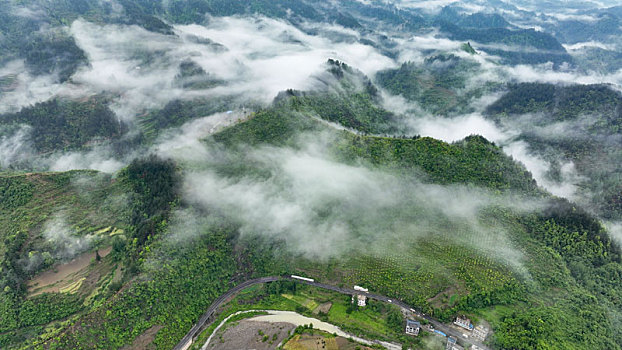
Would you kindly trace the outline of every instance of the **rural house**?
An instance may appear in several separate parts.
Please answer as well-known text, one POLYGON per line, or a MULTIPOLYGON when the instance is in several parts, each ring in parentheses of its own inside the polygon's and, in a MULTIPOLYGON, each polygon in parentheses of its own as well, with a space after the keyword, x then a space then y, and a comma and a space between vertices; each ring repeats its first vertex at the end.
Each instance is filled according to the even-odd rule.
POLYGON ((406 324, 405 333, 411 335, 417 336, 419 333, 421 328, 421 324, 419 322, 408 319, 407 318, 406 324))
POLYGON ((473 326, 470 319, 466 318, 466 316, 461 316, 463 317, 458 316, 454 322, 454 324, 465 329, 469 330, 473 330, 473 326))

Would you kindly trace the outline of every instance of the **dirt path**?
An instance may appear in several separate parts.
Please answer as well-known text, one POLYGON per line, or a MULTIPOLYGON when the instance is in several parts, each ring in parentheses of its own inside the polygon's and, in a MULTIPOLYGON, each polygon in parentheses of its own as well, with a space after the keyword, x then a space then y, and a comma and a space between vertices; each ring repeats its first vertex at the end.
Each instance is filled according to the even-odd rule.
MULTIPOLYGON (((313 318, 307 317, 291 311, 283 311, 267 310, 271 315, 264 315, 255 317, 249 320, 251 321, 264 322, 275 322, 282 323, 282 322, 294 324, 296 326, 300 326, 312 324, 314 329, 316 329, 330 333, 345 338, 350 338, 359 343, 371 346, 377 343, 366 339, 360 338, 345 332, 336 326, 313 318)), ((390 350, 401 350, 401 346, 385 342, 376 342, 390 350)))
MULTIPOLYGON (((269 310, 253 310, 245 312, 260 311, 264 311, 269 313, 269 315, 263 315, 254 317, 247 320, 249 322, 253 322, 279 324, 292 324, 294 327, 312 324, 313 328, 346 338, 350 338, 359 343, 372 346, 377 343, 361 338, 357 337, 343 331, 338 327, 329 323, 324 322, 314 318, 307 317, 291 311, 269 310)), ((216 335, 219 329, 227 322, 229 318, 242 312, 238 312, 226 318, 214 331, 205 343, 201 349, 202 350, 212 349, 213 339, 216 335)), ((389 350, 401 350, 401 346, 394 344, 383 342, 378 342, 389 350)))

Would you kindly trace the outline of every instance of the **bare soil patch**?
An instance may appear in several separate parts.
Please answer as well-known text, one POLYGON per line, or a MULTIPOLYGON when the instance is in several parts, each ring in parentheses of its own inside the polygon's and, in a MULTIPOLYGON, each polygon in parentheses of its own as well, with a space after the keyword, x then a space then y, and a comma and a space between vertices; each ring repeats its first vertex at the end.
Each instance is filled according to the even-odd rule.
MULTIPOLYGON (((88 270, 91 260, 95 258, 95 252, 83 254, 68 263, 56 266, 49 270, 38 275, 26 283, 31 297, 45 292, 59 292, 64 288, 84 277, 88 277, 88 270)), ((99 250, 99 254, 103 258, 111 252, 111 247, 99 250)))
POLYGON ((288 323, 280 323, 260 322, 245 320, 242 321, 233 323, 217 333, 208 346, 208 349, 215 350, 237 350, 244 349, 267 350, 276 349, 279 344, 288 337, 290 333, 296 326, 288 323))
POLYGON ((123 350, 140 350, 155 349, 155 347, 152 343, 158 331, 164 327, 160 325, 155 325, 150 328, 134 340, 132 344, 128 346, 121 348, 123 350))
POLYGON ((294 336, 288 343, 283 346, 283 350, 353 350, 357 349, 364 350, 372 350, 372 348, 350 341, 348 339, 341 337, 328 337, 321 334, 303 334, 294 336))

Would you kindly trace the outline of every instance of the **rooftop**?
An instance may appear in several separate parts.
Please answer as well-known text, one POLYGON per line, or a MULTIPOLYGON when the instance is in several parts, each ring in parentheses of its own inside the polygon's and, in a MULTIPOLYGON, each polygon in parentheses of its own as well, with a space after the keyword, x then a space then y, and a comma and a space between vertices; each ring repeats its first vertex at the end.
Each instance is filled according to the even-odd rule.
POLYGON ((408 319, 406 321, 406 325, 410 327, 421 327, 421 326, 420 322, 408 319))

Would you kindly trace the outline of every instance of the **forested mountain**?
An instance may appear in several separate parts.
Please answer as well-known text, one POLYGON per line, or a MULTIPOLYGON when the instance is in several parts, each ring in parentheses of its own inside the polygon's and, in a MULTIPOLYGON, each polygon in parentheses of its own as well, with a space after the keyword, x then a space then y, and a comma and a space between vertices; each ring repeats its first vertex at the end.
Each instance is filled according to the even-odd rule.
MULTIPOLYGON (((216 325, 237 311, 285 310, 333 324, 351 336, 381 344, 413 349, 444 349, 452 333, 461 346, 478 345, 487 349, 619 349, 622 342, 622 111, 619 8, 585 2, 479 1, 444 2, 279 0, 101 0, 0 0, 0 349, 172 349, 210 306, 229 290, 254 278, 297 275, 339 288, 364 287, 386 299, 358 307, 353 298, 289 280, 258 284, 226 299, 197 334, 191 348, 199 349, 214 334, 210 349, 230 345, 216 325), (423 327, 418 337, 403 333, 407 318, 448 328, 449 334, 423 327), (450 328, 455 318, 463 316, 489 332, 480 341, 473 330, 450 328), (410 305, 401 311, 393 300, 410 305)), ((285 348, 297 348, 308 337, 350 349, 359 346, 304 325, 282 340, 285 348)), ((254 330, 247 347, 277 348, 280 335, 254 330)), ((223 330, 244 327, 243 315, 235 315, 223 330)))
MULTIPOLYGON (((376 77, 379 85, 396 95, 400 95, 413 102, 417 102, 425 109, 434 114, 448 115, 473 112, 469 102, 475 98, 481 97, 484 93, 494 91, 496 84, 484 84, 480 86, 467 86, 469 79, 476 74, 480 66, 477 62, 466 59, 450 54, 439 54, 425 58, 423 64, 416 64, 412 62, 407 62, 401 65, 399 69, 393 69, 379 72, 376 77)), ((472 53, 470 44, 465 44, 465 51, 472 53)))
POLYGON ((3 129, 9 130, 13 128, 26 126, 30 135, 29 136, 36 151, 41 153, 84 147, 90 142, 94 142, 98 139, 108 139, 121 136, 127 130, 127 126, 122 123, 107 106, 106 98, 95 97, 85 101, 61 101, 54 99, 25 108, 17 113, 2 115, 0 121, 3 129))
MULTIPOLYGON (((511 124, 522 133, 520 138, 526 140, 534 151, 553 159, 557 158, 558 164, 571 160, 579 173, 585 178, 581 185, 585 188, 584 196, 591 197, 592 207, 608 218, 619 218, 622 214, 620 202, 622 187, 619 176, 620 172, 620 147, 622 124, 622 95, 608 86, 598 85, 584 85, 561 87, 549 84, 536 84, 531 83, 511 86, 508 93, 487 108, 487 113, 498 122, 511 124), (534 113, 540 114, 537 120, 530 116, 534 113), (555 132, 545 132, 552 128, 555 132)), ((561 172, 560 168, 551 171, 561 172)))

